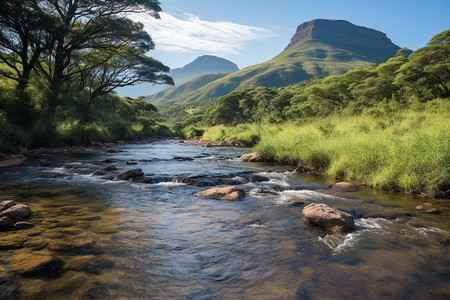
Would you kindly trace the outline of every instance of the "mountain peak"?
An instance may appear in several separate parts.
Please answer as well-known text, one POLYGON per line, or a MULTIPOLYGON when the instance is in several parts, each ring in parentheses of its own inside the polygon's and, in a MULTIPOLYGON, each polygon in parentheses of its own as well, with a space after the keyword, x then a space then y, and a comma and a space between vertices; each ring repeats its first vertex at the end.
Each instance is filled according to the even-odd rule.
POLYGON ((197 57, 194 61, 187 64, 181 68, 172 69, 170 73, 176 84, 178 85, 196 77, 201 75, 223 73, 227 73, 234 72, 239 70, 238 66, 234 63, 226 59, 211 55, 205 55, 197 57))
POLYGON ((286 49, 287 49, 303 41, 312 39, 319 40, 323 42, 344 44, 351 47, 356 47, 392 49, 398 48, 385 34, 379 31, 362 26, 355 25, 347 21, 342 20, 316 19, 306 22, 305 22, 298 26, 297 30, 286 49))

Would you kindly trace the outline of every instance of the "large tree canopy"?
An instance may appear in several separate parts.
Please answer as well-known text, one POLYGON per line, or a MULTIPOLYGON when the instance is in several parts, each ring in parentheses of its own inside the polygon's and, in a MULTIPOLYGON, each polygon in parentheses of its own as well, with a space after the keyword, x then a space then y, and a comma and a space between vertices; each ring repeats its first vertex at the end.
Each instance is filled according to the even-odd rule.
POLYGON ((172 79, 165 74, 170 70, 160 62, 149 57, 144 53, 155 48, 150 36, 143 29, 143 25, 132 21, 127 16, 131 13, 139 12, 148 14, 155 18, 159 18, 158 14, 161 10, 159 1, 155 0, 34 0, 21 1, 4 0, 0 5, 0 60, 9 67, 1 71, 1 75, 18 81, 18 89, 23 91, 27 83, 31 71, 34 70, 47 80, 52 93, 50 109, 54 108, 64 85, 76 85, 81 89, 88 88, 90 95, 90 101, 97 96, 110 92, 116 88, 143 82, 173 84, 172 79))

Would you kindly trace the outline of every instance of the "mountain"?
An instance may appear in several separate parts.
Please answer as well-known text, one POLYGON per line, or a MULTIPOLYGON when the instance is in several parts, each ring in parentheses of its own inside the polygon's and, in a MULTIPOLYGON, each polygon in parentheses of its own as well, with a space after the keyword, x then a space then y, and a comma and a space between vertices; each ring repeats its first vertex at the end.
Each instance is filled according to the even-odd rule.
POLYGON ((229 73, 234 72, 239 70, 238 66, 232 62, 228 60, 218 57, 210 55, 205 55, 197 58, 195 60, 181 68, 176 68, 171 70, 170 73, 171 76, 174 80, 176 85, 179 85, 190 80, 202 75, 223 73, 229 73))
POLYGON ((376 30, 356 25, 344 20, 333 20, 317 19, 301 24, 287 46, 280 54, 268 61, 231 73, 211 82, 196 90, 189 90, 189 93, 177 93, 177 97, 150 98, 151 103, 190 103, 218 97, 229 93, 235 90, 260 86, 271 87, 277 87, 289 85, 319 75, 324 76, 344 73, 358 66, 365 66, 371 63, 380 63, 395 55, 400 48, 391 42, 384 33, 376 30))

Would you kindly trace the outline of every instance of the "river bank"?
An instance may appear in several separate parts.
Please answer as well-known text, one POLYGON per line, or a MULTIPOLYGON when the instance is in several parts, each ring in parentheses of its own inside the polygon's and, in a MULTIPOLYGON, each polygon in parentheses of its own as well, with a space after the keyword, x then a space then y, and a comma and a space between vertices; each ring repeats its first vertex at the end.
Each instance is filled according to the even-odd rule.
POLYGON ((449 114, 448 107, 430 103, 426 109, 420 106, 413 110, 395 112, 388 116, 367 115, 361 116, 330 116, 326 118, 314 119, 298 124, 292 122, 279 124, 240 124, 236 126, 216 126, 208 128, 201 138, 207 140, 237 140, 243 142, 258 141, 253 148, 265 161, 302 167, 306 171, 324 174, 337 181, 349 181, 367 185, 377 189, 388 191, 400 191, 417 195, 448 199, 450 188, 449 166, 450 158, 449 143, 450 139, 448 118, 449 114))

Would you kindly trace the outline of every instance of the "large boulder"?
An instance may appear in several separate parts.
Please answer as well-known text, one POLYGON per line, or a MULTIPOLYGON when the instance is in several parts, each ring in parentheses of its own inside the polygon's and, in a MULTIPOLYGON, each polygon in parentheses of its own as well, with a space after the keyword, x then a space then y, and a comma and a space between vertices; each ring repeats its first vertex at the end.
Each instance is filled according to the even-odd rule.
POLYGON ((354 192, 358 191, 358 187, 355 185, 351 183, 347 182, 339 182, 332 186, 332 190, 333 189, 346 192, 354 192))
POLYGON ((28 206, 21 204, 17 204, 1 212, 0 213, 0 217, 4 217, 5 216, 11 219, 16 220, 20 220, 29 217, 32 213, 30 208, 28 206))
POLYGON ((305 207, 302 212, 303 220, 307 225, 313 226, 320 227, 332 232, 346 232, 350 231, 355 230, 354 219, 351 213, 339 210, 331 207, 325 204, 312 203, 305 207))
POLYGON ((195 196, 205 198, 211 198, 220 200, 224 200, 233 201, 238 200, 244 197, 245 196, 245 192, 243 189, 232 186, 227 186, 229 187, 216 187, 204 190, 194 194, 195 196))
POLYGON ((262 161, 262 157, 256 152, 252 152, 252 153, 245 154, 241 156, 241 160, 251 162, 257 162, 262 161))
POLYGON ((20 275, 57 275, 61 274, 62 270, 63 263, 61 260, 57 259, 52 256, 47 255, 21 254, 18 254, 12 258, 11 263, 11 270, 16 273, 20 275))
POLYGON ((128 179, 144 175, 142 169, 133 169, 131 170, 130 170, 117 174, 116 177, 117 180, 128 180, 128 179))

